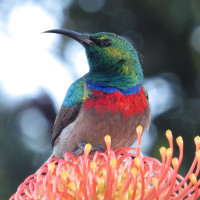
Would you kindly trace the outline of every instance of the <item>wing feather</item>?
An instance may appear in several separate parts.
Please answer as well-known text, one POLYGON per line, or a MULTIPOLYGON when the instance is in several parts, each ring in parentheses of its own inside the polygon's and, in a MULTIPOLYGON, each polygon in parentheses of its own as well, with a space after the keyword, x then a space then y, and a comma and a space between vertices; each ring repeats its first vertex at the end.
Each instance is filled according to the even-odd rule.
POLYGON ((52 137, 52 145, 53 147, 56 140, 60 134, 62 130, 76 119, 80 110, 82 106, 81 102, 80 104, 75 107, 67 107, 63 105, 62 105, 60 110, 55 120, 54 125, 52 137))
POLYGON ((76 119, 81 108, 84 102, 88 97, 89 96, 88 91, 89 93, 87 86, 86 88, 86 83, 84 77, 81 78, 73 83, 70 87, 67 92, 64 100, 60 110, 55 120, 54 125, 52 137, 52 145, 53 147, 56 140, 59 136, 62 130, 76 119))

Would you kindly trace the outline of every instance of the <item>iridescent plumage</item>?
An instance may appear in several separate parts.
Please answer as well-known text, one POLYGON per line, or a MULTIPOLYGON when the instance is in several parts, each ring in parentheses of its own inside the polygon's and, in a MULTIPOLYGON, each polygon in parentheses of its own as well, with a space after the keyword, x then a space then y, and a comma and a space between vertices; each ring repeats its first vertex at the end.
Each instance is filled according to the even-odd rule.
POLYGON ((51 30, 46 32, 63 34, 71 37, 83 44, 85 48, 90 70, 87 74, 73 83, 68 90, 60 110, 55 121, 52 139, 53 151, 53 155, 59 157, 63 157, 66 151, 75 151, 80 142, 91 143, 93 146, 100 145, 104 148, 104 136, 108 134, 112 137, 112 149, 122 146, 129 146, 136 140, 136 126, 141 125, 145 128, 149 127, 150 115, 150 110, 147 96, 142 85, 143 79, 143 74, 136 50, 127 40, 115 34, 103 32, 90 35, 86 35, 66 30, 51 30))

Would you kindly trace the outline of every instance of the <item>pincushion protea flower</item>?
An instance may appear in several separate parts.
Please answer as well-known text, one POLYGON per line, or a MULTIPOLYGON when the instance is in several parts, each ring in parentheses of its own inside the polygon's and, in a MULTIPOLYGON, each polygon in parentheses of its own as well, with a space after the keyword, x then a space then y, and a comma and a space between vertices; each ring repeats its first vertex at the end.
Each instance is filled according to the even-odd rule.
POLYGON ((137 130, 138 138, 138 144, 137 148, 120 148, 114 151, 110 148, 112 139, 108 136, 104 137, 107 147, 106 153, 96 152, 93 156, 89 154, 91 150, 91 145, 87 144, 85 148, 84 155, 77 157, 69 152, 65 154, 65 159, 52 158, 39 169, 38 173, 30 176, 18 187, 17 192, 9 200, 33 199, 54 200, 83 200, 99 200, 103 199, 110 200, 115 200, 119 199, 126 200, 132 199, 149 200, 157 199, 168 200, 197 199, 200 194, 199 188, 200 182, 197 178, 200 168, 200 136, 195 137, 196 153, 195 157, 190 169, 185 177, 183 177, 177 173, 183 158, 183 141, 181 137, 177 137, 176 141, 180 151, 179 158, 173 158, 173 137, 170 130, 166 130, 166 136, 169 142, 169 148, 160 147, 161 161, 150 157, 144 157, 140 151, 142 131, 142 127, 138 126, 137 130))

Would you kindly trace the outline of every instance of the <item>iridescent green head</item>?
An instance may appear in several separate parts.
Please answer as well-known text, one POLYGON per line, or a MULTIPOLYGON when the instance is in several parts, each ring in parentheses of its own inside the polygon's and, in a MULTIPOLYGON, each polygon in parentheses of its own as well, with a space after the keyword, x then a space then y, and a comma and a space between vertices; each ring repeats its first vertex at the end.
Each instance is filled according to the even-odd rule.
POLYGON ((89 35, 87 34, 82 34, 75 32, 67 30, 58 29, 50 30, 45 32, 56 33, 68 36, 76 40, 82 44, 85 48, 88 61, 90 69, 88 74, 85 76, 89 79, 95 81, 108 83, 110 86, 114 86, 122 89, 126 89, 135 86, 143 81, 143 74, 136 50, 134 48, 130 42, 123 38, 113 33, 102 32, 89 35))

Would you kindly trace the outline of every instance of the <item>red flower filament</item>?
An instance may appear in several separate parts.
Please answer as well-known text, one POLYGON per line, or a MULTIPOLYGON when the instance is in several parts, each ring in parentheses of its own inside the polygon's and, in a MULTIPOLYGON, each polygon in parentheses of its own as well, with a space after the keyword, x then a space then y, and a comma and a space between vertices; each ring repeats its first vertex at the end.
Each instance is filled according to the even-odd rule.
POLYGON ((65 159, 52 158, 49 162, 42 165, 37 174, 30 175, 18 188, 17 191, 9 200, 36 199, 51 200, 62 200, 66 199, 73 200, 93 200, 115 200, 119 199, 128 200, 132 200, 136 199, 140 200, 159 199, 166 200, 197 199, 200 194, 199 188, 200 182, 197 178, 200 168, 200 136, 195 137, 196 153, 195 157, 190 169, 185 177, 177 174, 183 158, 183 141, 181 137, 176 138, 176 142, 179 148, 179 158, 173 158, 173 137, 171 131, 167 130, 166 135, 169 142, 169 148, 160 147, 161 162, 154 158, 143 156, 140 151, 142 131, 142 127, 138 126, 137 130, 138 136, 138 148, 119 148, 114 151, 110 148, 111 144, 111 138, 105 135, 105 140, 107 147, 106 153, 96 152, 94 155, 90 155, 91 147, 90 143, 86 145, 84 155, 77 157, 69 152, 65 154, 65 159))

